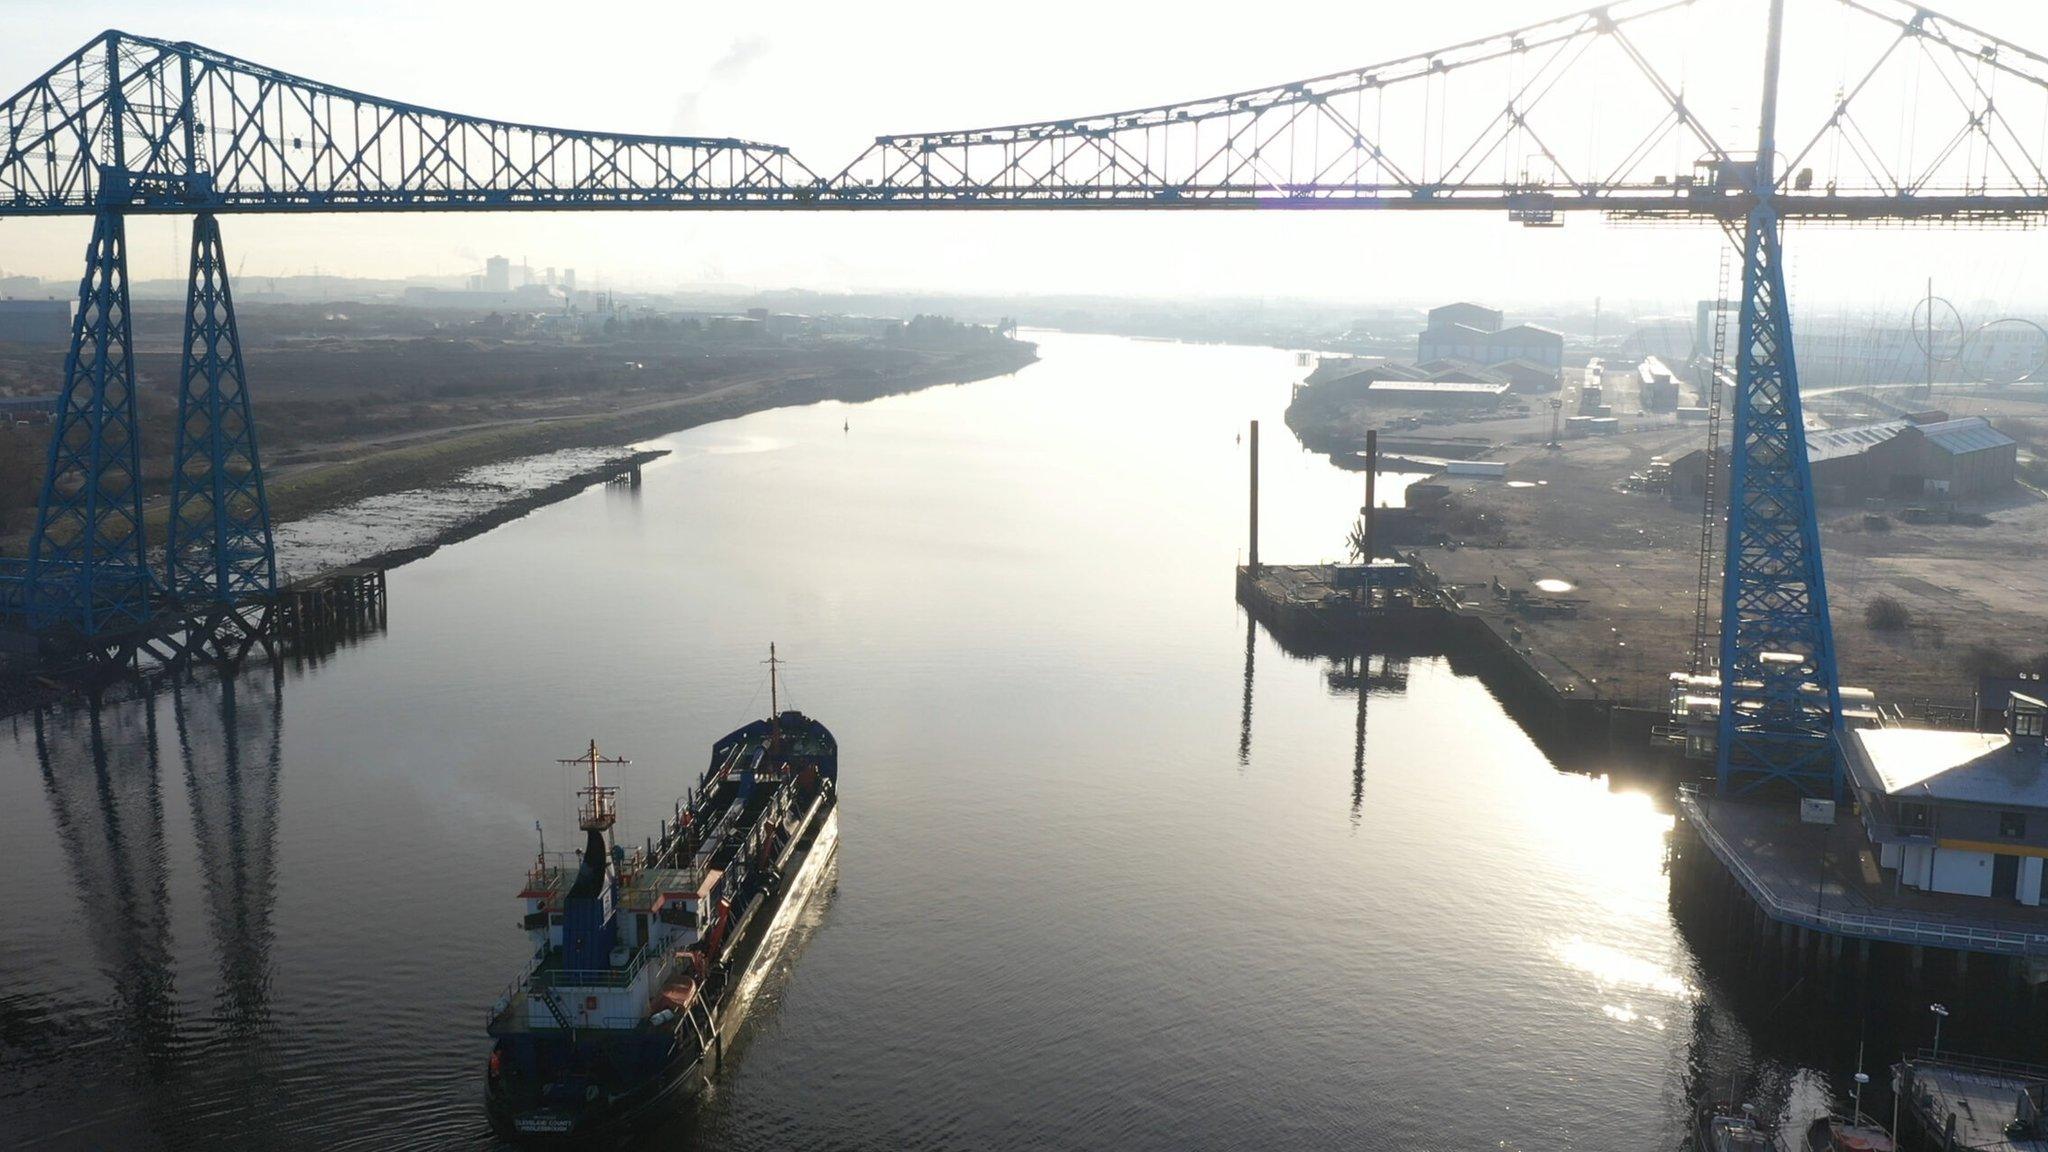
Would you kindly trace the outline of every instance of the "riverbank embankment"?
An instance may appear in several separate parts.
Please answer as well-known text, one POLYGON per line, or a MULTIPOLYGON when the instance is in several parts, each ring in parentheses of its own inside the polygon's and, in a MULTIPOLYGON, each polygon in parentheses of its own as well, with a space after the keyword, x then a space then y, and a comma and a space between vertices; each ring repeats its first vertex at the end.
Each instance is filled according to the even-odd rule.
POLYGON ((284 523, 370 497, 445 484, 476 468, 568 449, 618 446, 768 409, 829 401, 857 402, 944 385, 965 383, 1015 372, 1037 360, 1035 344, 1005 341, 900 374, 842 374, 831 376, 766 376, 742 380, 706 391, 655 400, 612 411, 528 421, 448 434, 425 442, 367 447, 350 458, 294 471, 270 483, 269 496, 274 522, 284 523))

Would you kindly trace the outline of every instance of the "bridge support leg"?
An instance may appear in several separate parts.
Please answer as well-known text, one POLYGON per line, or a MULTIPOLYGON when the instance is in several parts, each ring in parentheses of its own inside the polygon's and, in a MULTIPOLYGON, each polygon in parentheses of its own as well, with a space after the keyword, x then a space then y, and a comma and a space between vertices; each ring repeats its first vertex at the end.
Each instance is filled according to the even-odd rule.
POLYGON ((109 632, 140 625, 149 616, 152 587, 146 563, 124 217, 117 211, 102 208, 96 215, 51 436, 30 557, 31 625, 38 630, 69 629, 90 642, 109 632))
POLYGON ((166 563, 167 590, 188 610, 229 609, 252 598, 270 599, 277 585, 274 545, 252 412, 218 222, 212 212, 201 212, 194 221, 180 384, 166 563))
POLYGON ((1723 796, 1767 788, 1841 799, 1836 739, 1841 707, 1783 267, 1781 225, 1775 201, 1774 143, 1783 0, 1771 0, 1759 150, 1750 190, 1756 198, 1736 236, 1743 252, 1743 292, 1740 307, 1721 624, 1717 786, 1723 796))
POLYGON ((1720 647, 1721 713, 1719 718, 1717 780, 1722 795, 1742 794, 1769 785, 1785 785, 1802 795, 1841 798, 1835 739, 1840 706, 1833 644, 1782 266, 1779 221, 1767 208, 1752 213, 1744 230, 1744 291, 1740 322, 1720 647))

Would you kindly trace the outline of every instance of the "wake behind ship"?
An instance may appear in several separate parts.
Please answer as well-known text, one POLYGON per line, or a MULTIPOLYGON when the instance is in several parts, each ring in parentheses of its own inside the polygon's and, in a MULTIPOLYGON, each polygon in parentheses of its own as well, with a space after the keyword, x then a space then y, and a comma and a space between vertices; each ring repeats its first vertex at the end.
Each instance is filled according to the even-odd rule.
POLYGON ((595 743, 572 763, 589 766, 578 815, 585 842, 580 853, 536 860, 520 893, 532 954, 525 970, 490 1010, 486 1106, 493 1129, 510 1138, 586 1137, 625 1126, 661 1107, 678 1105, 709 1083, 744 1005, 735 994, 764 955, 761 943, 780 913, 800 907, 836 846, 836 741, 823 724, 777 705, 769 718, 748 724, 716 742, 705 774, 642 847, 613 843, 617 789, 598 782, 600 765, 626 762, 602 758, 595 743))

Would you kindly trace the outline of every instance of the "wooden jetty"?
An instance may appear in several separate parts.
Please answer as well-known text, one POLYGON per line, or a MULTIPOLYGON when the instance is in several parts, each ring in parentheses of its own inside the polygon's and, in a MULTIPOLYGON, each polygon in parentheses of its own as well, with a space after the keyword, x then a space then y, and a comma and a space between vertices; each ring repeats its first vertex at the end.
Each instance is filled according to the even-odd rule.
POLYGON ((344 567, 307 579, 294 581, 280 588, 273 606, 272 628, 277 635, 295 638, 310 638, 339 630, 350 631, 382 623, 386 602, 386 573, 382 568, 344 567))
POLYGON ((235 602, 180 603, 164 598, 147 620, 84 640, 62 630, 35 634, 11 620, 0 626, 0 712, 74 689, 92 690, 125 676, 147 676, 199 662, 235 665, 256 650, 296 657, 319 657, 344 642, 385 629, 387 575, 382 567, 344 567, 285 584, 272 594, 249 596, 235 602))

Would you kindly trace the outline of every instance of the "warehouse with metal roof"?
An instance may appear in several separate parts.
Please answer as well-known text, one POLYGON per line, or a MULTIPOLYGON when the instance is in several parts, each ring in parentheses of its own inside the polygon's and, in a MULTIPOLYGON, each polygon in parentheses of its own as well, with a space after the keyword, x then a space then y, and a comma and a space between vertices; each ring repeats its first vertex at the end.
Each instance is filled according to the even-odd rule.
POLYGON ((2016 483, 2017 449, 2016 441, 1990 425, 1984 418, 1976 416, 1925 424, 1910 424, 1866 451, 1868 479, 1872 493, 1896 499, 1979 500, 2011 490, 2016 483))

